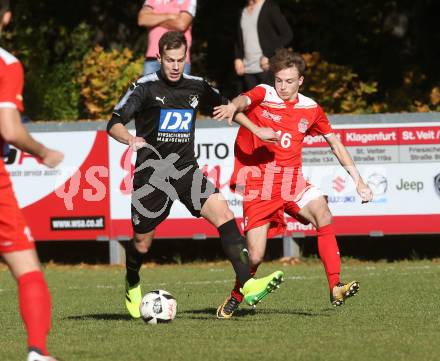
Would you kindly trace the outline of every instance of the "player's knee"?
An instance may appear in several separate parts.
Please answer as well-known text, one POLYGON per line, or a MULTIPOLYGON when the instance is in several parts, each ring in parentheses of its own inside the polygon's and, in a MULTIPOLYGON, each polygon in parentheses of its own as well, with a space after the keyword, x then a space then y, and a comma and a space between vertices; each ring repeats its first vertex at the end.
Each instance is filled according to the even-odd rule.
POLYGON ((332 218, 333 218, 332 214, 329 209, 325 209, 320 212, 318 217, 317 218, 317 223, 318 227, 321 227, 332 223, 332 218))
POLYGON ((251 268, 258 267, 263 261, 264 254, 255 253, 249 255, 249 264, 251 268))
POLYGON ((144 254, 148 252, 150 247, 150 246, 142 242, 140 243, 135 243, 135 246, 138 252, 144 254))
POLYGON ((223 224, 230 221, 230 220, 234 219, 234 215, 232 211, 229 209, 224 210, 226 211, 221 212, 218 216, 218 222, 219 224, 223 224))
POLYGON ((144 254, 148 252, 151 245, 151 243, 149 237, 146 236, 148 235, 135 235, 134 238, 134 245, 137 251, 144 254))

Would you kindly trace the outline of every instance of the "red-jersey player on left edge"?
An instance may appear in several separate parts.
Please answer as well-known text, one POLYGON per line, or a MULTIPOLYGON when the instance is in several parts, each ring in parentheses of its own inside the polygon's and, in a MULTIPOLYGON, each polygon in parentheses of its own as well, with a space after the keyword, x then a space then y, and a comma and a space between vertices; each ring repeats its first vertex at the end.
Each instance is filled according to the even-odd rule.
MULTIPOLYGON (((50 328, 51 314, 50 294, 42 271, 31 234, 17 202, 8 173, 5 168, 3 157, 0 157, 0 254, 8 266, 13 276, 17 280, 20 310, 26 328, 28 339, 28 350, 27 361, 57 361, 52 357, 48 355, 46 340, 50 328)), ((50 149, 33 139, 21 122, 19 112, 23 110, 22 90, 23 86, 23 71, 21 63, 11 54, 0 47, 0 149, 2 149, 5 141, 24 151, 40 158, 46 166, 53 168, 59 165, 64 156, 61 152, 50 149)), ((9 23, 11 16, 8 0, 0 0, 0 30, 9 23)))

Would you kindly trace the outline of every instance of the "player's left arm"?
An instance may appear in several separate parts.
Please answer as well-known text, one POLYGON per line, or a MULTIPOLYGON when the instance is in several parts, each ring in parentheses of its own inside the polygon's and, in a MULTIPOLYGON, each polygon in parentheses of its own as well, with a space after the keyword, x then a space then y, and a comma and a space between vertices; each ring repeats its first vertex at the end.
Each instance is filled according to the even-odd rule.
POLYGON ((210 85, 203 79, 203 87, 201 97, 201 106, 206 109, 209 113, 213 115, 214 119, 225 119, 223 118, 217 118, 216 115, 218 111, 215 109, 221 108, 225 106, 229 106, 230 103, 228 99, 223 96, 218 90, 210 85))
POLYGON ((372 200, 373 194, 370 188, 363 180, 351 156, 344 145, 334 133, 330 123, 325 113, 321 107, 317 105, 314 117, 315 119, 312 126, 308 131, 308 134, 315 135, 319 134, 323 135, 339 162, 347 171, 355 183, 357 191, 363 202, 368 202, 372 200))
POLYGON ((370 188, 363 180, 350 154, 342 143, 336 135, 332 134, 327 134, 325 138, 339 162, 346 170, 350 175, 354 182, 356 186, 357 191, 363 202, 368 202, 372 200, 373 196, 372 190, 370 188))

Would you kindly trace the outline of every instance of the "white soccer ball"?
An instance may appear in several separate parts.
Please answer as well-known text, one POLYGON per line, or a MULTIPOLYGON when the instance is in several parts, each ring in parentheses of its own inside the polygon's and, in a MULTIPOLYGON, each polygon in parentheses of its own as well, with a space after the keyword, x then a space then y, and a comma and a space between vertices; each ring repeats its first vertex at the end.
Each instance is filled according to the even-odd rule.
POLYGON ((171 322, 175 317, 177 309, 177 304, 176 300, 169 292, 162 290, 154 290, 145 294, 141 302, 140 307, 140 313, 142 318, 146 323, 153 324, 171 322))

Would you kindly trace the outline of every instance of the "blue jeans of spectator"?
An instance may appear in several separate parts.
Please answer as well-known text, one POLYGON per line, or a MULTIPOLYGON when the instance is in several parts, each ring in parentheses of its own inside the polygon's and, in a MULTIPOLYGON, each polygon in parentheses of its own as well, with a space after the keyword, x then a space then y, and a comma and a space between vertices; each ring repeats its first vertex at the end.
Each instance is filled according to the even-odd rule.
MULTIPOLYGON (((147 75, 147 74, 155 72, 159 70, 160 70, 160 63, 156 60, 147 60, 144 62, 144 66, 143 75, 147 75)), ((185 63, 184 68, 184 73, 186 74, 190 74, 191 70, 191 67, 190 63, 185 63)))

